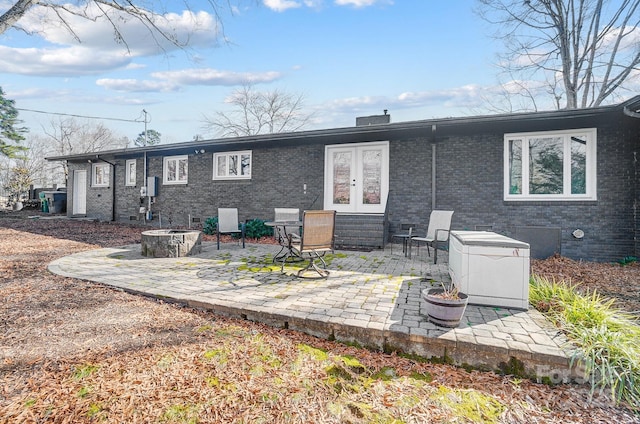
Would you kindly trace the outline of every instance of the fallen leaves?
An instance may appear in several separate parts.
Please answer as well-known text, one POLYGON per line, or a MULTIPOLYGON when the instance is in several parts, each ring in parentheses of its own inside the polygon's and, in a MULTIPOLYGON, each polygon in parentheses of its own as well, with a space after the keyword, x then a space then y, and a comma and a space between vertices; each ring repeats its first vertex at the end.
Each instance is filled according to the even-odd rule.
MULTIPOLYGON (((140 227, 82 221, 11 219, 0 219, 0 269, 0 329, 0 423, 29 422, 171 422, 228 423, 236 422, 309 423, 365 422, 398 419, 408 423, 461 421, 447 399, 484 403, 499 413, 499 422, 631 423, 639 420, 623 409, 611 406, 606 397, 597 396, 590 401, 586 387, 565 385, 553 387, 485 372, 472 371, 359 349, 284 329, 216 316, 209 313, 136 296, 93 283, 51 275, 45 266, 56 257, 100 246, 119 246, 139 242, 140 227), (343 373, 330 373, 331 366, 343 369, 343 373)), ((585 286, 594 287, 612 270, 621 271, 614 286, 638 287, 637 266, 576 263, 560 258, 532 263, 536 272, 585 281, 585 286)))

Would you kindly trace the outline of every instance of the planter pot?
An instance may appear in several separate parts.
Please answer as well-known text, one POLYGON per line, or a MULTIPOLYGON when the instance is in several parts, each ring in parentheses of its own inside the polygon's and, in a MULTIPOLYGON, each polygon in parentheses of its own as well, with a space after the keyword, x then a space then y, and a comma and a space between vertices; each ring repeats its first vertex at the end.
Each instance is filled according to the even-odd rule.
POLYGON ((468 297, 465 293, 458 293, 458 299, 449 299, 439 296, 445 291, 441 287, 422 290, 423 298, 427 304, 427 314, 430 321, 439 326, 450 328, 454 328, 458 326, 461 320, 467 305, 468 297))

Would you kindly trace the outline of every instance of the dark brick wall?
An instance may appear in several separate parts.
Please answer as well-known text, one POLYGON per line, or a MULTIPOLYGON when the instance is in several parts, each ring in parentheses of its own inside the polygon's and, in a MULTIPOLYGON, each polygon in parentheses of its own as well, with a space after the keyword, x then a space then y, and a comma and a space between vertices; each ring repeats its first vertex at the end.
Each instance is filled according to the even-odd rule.
MULTIPOLYGON (((399 233, 406 224, 416 225, 418 233, 426 231, 429 214, 433 208, 454 210, 452 229, 472 229, 480 225, 491 225, 494 231, 513 237, 520 227, 560 228, 561 234, 561 254, 576 259, 609 261, 640 254, 638 235, 640 220, 636 213, 640 194, 637 155, 640 144, 640 119, 619 116, 598 127, 597 163, 598 169, 598 200, 590 202, 503 202, 503 129, 498 128, 460 135, 436 134, 435 142, 428 131, 424 137, 390 140, 390 188, 387 208, 388 234, 399 233), (432 157, 434 145, 436 158, 436 204, 432 205, 432 157), (570 233, 579 227, 586 233, 582 240, 575 239, 570 233)), ((148 156, 149 176, 158 176, 158 196, 152 207, 154 218, 150 224, 157 226, 161 217, 163 226, 189 226, 189 217, 201 220, 190 225, 198 228, 208 217, 217 216, 217 207, 238 207, 241 220, 257 218, 268 220, 273 218, 273 207, 321 209, 323 205, 324 163, 324 142, 283 147, 253 148, 252 180, 243 181, 212 181, 212 152, 189 156, 189 179, 187 185, 162 185, 162 156, 148 156)), ((142 218, 139 191, 143 183, 143 159, 139 158, 137 164, 137 186, 128 188, 124 184, 124 159, 116 159, 116 172, 112 176, 116 182, 116 219, 129 221, 132 217, 142 218)), ((89 188, 87 192, 87 215, 105 220, 111 220, 111 188, 89 188)), ((556 129, 596 126, 596 124, 558 121, 552 123, 556 129)), ((536 128, 527 128, 513 123, 507 132, 541 131, 543 124, 536 128)), ((91 176, 89 163, 69 164, 87 170, 89 180, 91 176)), ((73 190, 70 180, 69 193, 73 190)))
MULTIPOLYGON (((597 142, 598 200, 591 202, 503 202, 503 133, 485 134, 436 138, 436 209, 455 210, 451 229, 472 230, 481 225, 491 225, 494 231, 514 238, 518 227, 561 228, 561 254, 576 259, 611 261, 630 255, 638 256, 636 236, 638 221, 635 212, 638 200, 638 177, 636 152, 640 146, 638 121, 631 118, 622 118, 599 129, 597 142), (585 238, 578 240, 570 234, 578 227, 585 232, 585 238)), ((391 156, 389 219, 390 234, 401 231, 400 226, 404 223, 417 223, 419 232, 426 231, 431 207, 431 147, 429 141, 411 140, 392 143, 391 156)))
MULTIPOLYGON (((159 156, 148 157, 148 176, 158 176, 158 195, 151 208, 154 218, 151 224, 158 225, 161 218, 163 226, 188 226, 190 216, 193 228, 199 226, 209 217, 217 216, 217 207, 238 207, 240 220, 259 218, 266 220, 273 219, 274 207, 286 207, 303 209, 321 209, 323 204, 324 145, 315 145, 311 146, 296 146, 285 149, 252 149, 252 180, 236 181, 216 181, 212 179, 213 154, 209 152, 189 156, 188 184, 182 185, 162 185, 163 158, 159 156), (194 218, 200 220, 199 224, 193 222, 194 218), (303 189, 306 182, 307 187, 306 194, 303 189)), ((119 185, 117 189, 118 197, 117 220, 126 220, 137 214, 140 206, 139 194, 142 183, 143 162, 140 158, 137 163, 137 187, 124 187, 124 160, 119 160, 117 176, 119 185)))
POLYGON ((109 187, 93 187, 91 182, 92 180, 92 167, 91 163, 82 162, 68 164, 69 174, 69 180, 67 184, 67 215, 72 217, 73 211, 73 170, 86 170, 87 174, 86 209, 86 216, 100 220, 111 221, 113 213, 113 179, 114 177, 113 168, 111 168, 110 178, 111 180, 109 187))

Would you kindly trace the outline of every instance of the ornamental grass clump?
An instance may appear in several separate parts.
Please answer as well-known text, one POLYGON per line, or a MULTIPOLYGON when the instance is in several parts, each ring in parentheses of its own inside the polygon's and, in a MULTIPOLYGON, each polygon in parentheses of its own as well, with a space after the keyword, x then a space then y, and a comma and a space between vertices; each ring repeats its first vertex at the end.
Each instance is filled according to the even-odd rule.
POLYGON ((605 299, 595 291, 580 293, 578 286, 533 275, 530 281, 530 301, 535 308, 543 312, 560 328, 564 331, 573 344, 578 348, 571 360, 583 365, 586 379, 591 385, 591 392, 609 390, 614 401, 628 403, 635 411, 640 411, 640 327, 635 316, 615 308, 613 300, 605 299))

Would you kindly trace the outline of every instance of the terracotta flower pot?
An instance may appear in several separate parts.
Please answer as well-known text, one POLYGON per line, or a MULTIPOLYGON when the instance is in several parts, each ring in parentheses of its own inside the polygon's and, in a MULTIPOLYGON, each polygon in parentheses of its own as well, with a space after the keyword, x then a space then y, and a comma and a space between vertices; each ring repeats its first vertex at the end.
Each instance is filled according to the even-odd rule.
POLYGON ((468 300, 468 296, 463 293, 457 293, 457 297, 445 296, 445 290, 441 288, 431 288, 422 291, 423 298, 427 303, 427 314, 430 321, 439 326, 450 328, 454 328, 458 326, 462 318, 466 308, 468 300))

